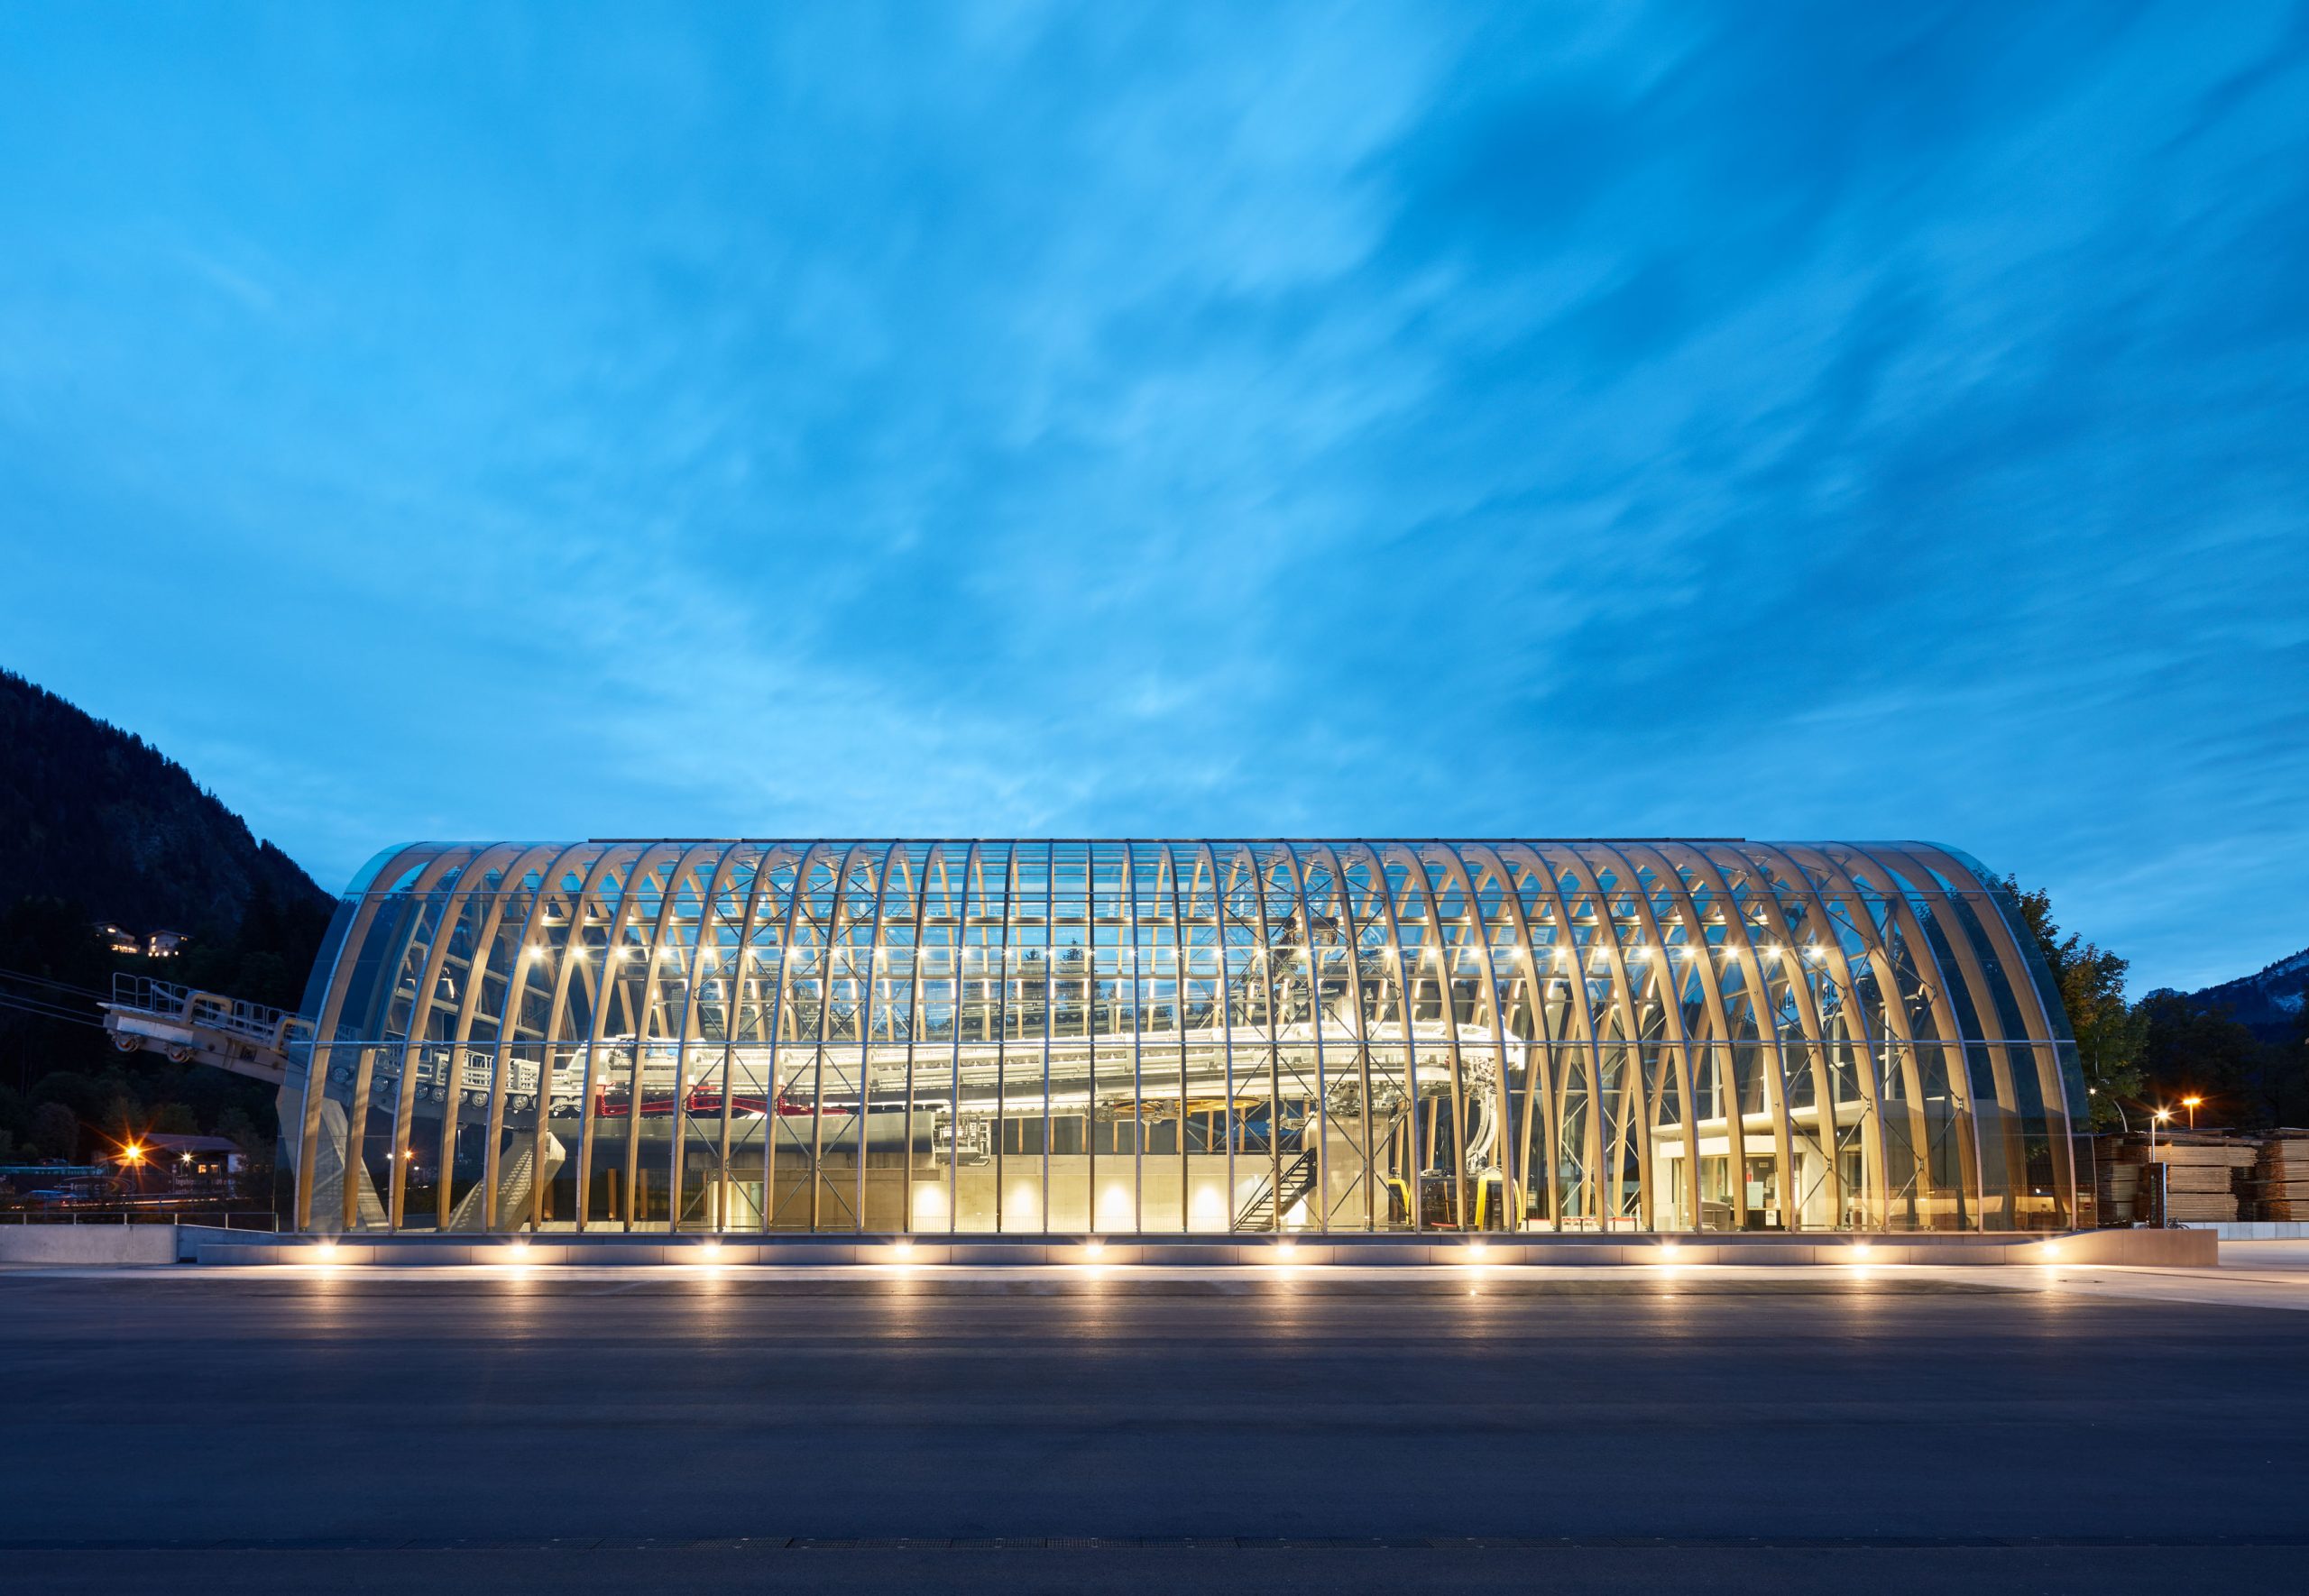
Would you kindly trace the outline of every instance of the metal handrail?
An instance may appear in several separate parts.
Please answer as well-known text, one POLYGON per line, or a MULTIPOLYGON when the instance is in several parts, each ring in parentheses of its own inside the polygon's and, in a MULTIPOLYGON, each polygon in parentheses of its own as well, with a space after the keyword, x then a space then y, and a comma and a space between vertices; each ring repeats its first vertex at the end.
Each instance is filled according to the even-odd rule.
POLYGON ((227 1032, 278 1049, 293 1032, 311 1032, 312 1023, 296 1013, 239 1000, 130 972, 115 972, 113 978, 114 1006, 150 1014, 164 1016, 227 1032))
POLYGON ((280 1215, 269 1210, 202 1210, 162 1212, 133 1209, 46 1211, 24 1209, 0 1210, 0 1224, 33 1225, 74 1225, 203 1224, 228 1229, 279 1230, 280 1215), (264 1220, 264 1225, 234 1225, 235 1220, 264 1220))

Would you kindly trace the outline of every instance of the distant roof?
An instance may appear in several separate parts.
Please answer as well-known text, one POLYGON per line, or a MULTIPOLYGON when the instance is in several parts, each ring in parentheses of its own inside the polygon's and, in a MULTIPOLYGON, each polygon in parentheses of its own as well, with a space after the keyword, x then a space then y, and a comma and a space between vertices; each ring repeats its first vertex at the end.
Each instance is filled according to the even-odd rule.
POLYGON ((216 1151, 237 1152, 243 1151, 238 1143, 227 1138, 212 1136, 157 1133, 140 1138, 148 1150, 195 1152, 216 1151))

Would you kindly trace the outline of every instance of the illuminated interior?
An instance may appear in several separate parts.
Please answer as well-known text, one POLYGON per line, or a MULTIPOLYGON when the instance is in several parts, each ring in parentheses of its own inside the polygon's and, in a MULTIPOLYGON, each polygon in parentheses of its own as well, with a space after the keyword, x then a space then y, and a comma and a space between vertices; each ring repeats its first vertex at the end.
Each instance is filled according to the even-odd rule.
POLYGON ((379 855, 345 894, 304 1004, 316 1030, 281 1092, 300 1228, 319 1231, 1142 1234, 2017 1230, 2076 1224, 2072 1124, 2084 1100, 2060 1002, 2002 887, 1966 856, 1936 845, 1646 841, 645 841, 412 845, 379 855))

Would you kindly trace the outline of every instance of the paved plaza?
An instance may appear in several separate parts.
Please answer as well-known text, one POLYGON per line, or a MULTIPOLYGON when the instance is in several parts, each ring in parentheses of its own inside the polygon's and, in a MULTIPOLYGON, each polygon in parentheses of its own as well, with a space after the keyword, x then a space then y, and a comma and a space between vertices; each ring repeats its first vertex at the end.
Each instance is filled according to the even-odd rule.
POLYGON ((1501 1588, 1691 1589, 2188 1589, 2210 1570, 2283 1583, 2309 1559, 2309 1312, 2297 1261, 2274 1252, 2221 1270, 0 1270, 0 1555, 37 1590, 123 1590, 162 1565, 253 1590, 1408 1589, 1504 1581, 1501 1588))

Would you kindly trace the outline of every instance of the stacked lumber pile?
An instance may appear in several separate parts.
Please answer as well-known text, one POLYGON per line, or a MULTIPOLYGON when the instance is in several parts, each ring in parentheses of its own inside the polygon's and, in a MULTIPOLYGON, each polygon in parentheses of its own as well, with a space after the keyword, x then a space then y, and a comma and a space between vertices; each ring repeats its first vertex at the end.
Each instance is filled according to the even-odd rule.
POLYGON ((2286 1129, 2270 1133, 2261 1146, 2253 1174, 2251 1187, 2256 1219, 2279 1221, 2309 1221, 2309 1131, 2286 1129))
POLYGON ((2144 1221, 2148 1216, 2139 1209, 2142 1169, 2146 1162, 2146 1140, 2129 1136, 2105 1135, 2096 1139, 2094 1168, 2098 1224, 2103 1226, 2123 1226, 2144 1221))
POLYGON ((2180 1131, 2160 1137, 2152 1157, 2167 1167, 2168 1221, 2237 1221, 2240 1216, 2240 1196, 2249 1194, 2261 1148, 2257 1140, 2220 1133, 2180 1131))

